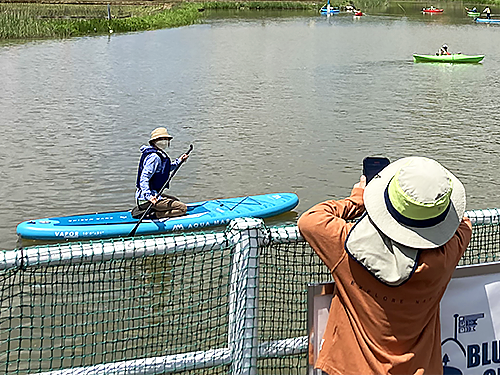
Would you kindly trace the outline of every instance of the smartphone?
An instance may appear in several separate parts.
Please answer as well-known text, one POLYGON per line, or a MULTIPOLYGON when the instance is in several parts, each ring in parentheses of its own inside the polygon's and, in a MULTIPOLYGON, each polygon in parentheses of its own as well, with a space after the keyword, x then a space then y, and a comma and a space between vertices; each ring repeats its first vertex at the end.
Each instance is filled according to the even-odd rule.
POLYGON ((366 157, 363 161, 363 175, 365 175, 367 183, 383 169, 390 164, 389 159, 384 157, 366 157))

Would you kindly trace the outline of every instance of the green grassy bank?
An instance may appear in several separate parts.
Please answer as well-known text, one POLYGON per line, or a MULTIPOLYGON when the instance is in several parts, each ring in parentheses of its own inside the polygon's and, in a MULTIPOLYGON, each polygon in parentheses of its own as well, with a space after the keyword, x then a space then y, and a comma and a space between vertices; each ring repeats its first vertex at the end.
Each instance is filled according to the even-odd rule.
POLYGON ((140 6, 124 5, 114 5, 110 7, 111 19, 108 19, 108 5, 43 4, 31 3, 0 3, 0 39, 64 38, 77 36, 98 35, 120 32, 141 31, 176 27, 188 25, 198 22, 203 16, 206 9, 286 9, 317 10, 322 5, 310 2, 291 2, 270 1, 266 2, 225 2, 183 3, 172 7, 166 3, 140 6))
POLYGON ((112 17, 108 21, 108 10, 106 5, 71 5, 61 4, 55 5, 28 3, 30 4, 15 3, 9 4, 3 2, 0 6, 0 39, 60 38, 100 34, 115 32, 123 32, 158 29, 162 28, 175 27, 192 24, 200 18, 199 4, 187 3, 174 8, 168 9, 161 5, 147 6, 114 6, 110 8, 112 17))
MULTIPOLYGON (((204 10, 217 9, 261 9, 304 10, 317 11, 327 0, 320 0, 315 2, 287 1, 222 1, 191 3, 177 3, 173 6, 169 3, 152 3, 148 5, 112 5, 109 9, 105 3, 93 5, 89 4, 57 4, 23 3, 0 3, 0 40, 18 39, 63 38, 79 36, 100 35, 112 33, 150 30, 190 25, 198 22, 205 14, 204 10)), ((356 0, 355 4, 364 8, 375 5, 380 5, 387 0, 356 0)), ((332 6, 342 6, 348 4, 350 0, 331 0, 332 6)), ((493 5, 500 0, 493 0, 493 5)), ((468 0, 472 3, 476 0, 468 0)))

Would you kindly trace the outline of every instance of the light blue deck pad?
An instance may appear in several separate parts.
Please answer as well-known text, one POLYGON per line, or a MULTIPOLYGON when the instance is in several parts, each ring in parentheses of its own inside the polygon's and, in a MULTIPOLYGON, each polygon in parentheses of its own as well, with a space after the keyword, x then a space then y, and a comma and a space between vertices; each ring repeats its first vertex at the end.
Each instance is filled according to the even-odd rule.
POLYGON ((475 21, 477 23, 493 23, 495 24, 500 23, 500 19, 494 19, 480 18, 476 18, 475 21))
MULTIPOLYGON (((187 204, 188 210, 186 215, 178 217, 165 219, 143 220, 136 231, 136 235, 141 235, 165 233, 176 231, 201 229, 207 227, 225 225, 231 220, 240 217, 246 217, 265 218, 275 216, 291 210, 298 204, 298 196, 293 193, 273 193, 269 194, 212 200, 187 204)), ((17 232, 22 238, 40 240, 75 239, 95 239, 127 236, 132 230, 139 220, 132 217, 130 211, 110 212, 38 219, 22 222, 17 227, 17 232)))

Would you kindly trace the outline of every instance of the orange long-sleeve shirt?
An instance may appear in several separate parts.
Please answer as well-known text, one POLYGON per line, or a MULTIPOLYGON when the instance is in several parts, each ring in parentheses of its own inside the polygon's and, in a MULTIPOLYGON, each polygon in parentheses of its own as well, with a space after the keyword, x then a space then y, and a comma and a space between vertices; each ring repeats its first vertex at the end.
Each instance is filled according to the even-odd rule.
POLYGON ((364 212, 363 188, 354 188, 350 197, 339 201, 330 200, 314 206, 300 217, 297 225, 302 235, 332 272, 336 287, 319 356, 315 366, 330 375, 376 375, 391 374, 442 375, 440 321, 440 302, 454 270, 470 241, 472 230, 469 219, 464 218, 452 239, 441 247, 422 251, 418 260, 418 268, 407 282, 397 287, 390 287, 380 282, 360 264, 346 253, 344 246, 348 233, 354 224, 346 222, 357 217, 364 212))

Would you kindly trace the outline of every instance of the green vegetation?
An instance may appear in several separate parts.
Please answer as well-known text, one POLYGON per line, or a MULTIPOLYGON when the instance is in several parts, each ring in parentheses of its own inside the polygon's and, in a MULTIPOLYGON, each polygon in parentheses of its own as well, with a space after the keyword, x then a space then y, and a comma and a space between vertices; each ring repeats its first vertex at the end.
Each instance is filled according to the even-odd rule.
MULTIPOLYGON (((326 0, 323 2, 318 3, 310 2, 284 1, 243 1, 229 2, 225 1, 219 2, 207 2, 203 3, 203 8, 217 10, 226 9, 258 9, 262 10, 267 9, 296 10, 319 10, 326 0)), ((332 6, 336 5, 331 1, 332 6)))
MULTIPOLYGON (((320 0, 316 2, 308 1, 222 1, 191 3, 182 3, 173 7, 167 4, 135 5, 111 5, 111 19, 108 19, 108 8, 106 4, 97 5, 18 3, 0 3, 0 40, 5 39, 64 38, 78 36, 99 35, 117 32, 124 32, 150 30, 183 26, 198 22, 203 16, 203 10, 255 9, 264 10, 304 10, 317 11, 327 0, 320 0)), ((366 8, 386 4, 389 0, 353 0, 357 7, 366 8)), ((349 4, 351 0, 332 0, 332 6, 343 6, 349 4)), ((482 2, 480 0, 468 0, 470 4, 482 2)), ((490 4, 499 4, 500 0, 491 0, 490 4)))
MULTIPOLYGON (((0 39, 64 38, 77 36, 98 35, 111 33, 150 30, 183 26, 198 22, 203 16, 203 10, 238 9, 260 9, 303 10, 317 11, 324 3, 289 1, 223 1, 219 2, 184 3, 171 8, 166 4, 156 4, 140 6, 124 5, 111 5, 111 19, 108 19, 108 9, 106 4, 96 5, 17 3, 0 3, 0 39)), ((343 0, 342 4, 331 3, 339 6, 348 2, 343 0)))
POLYGON ((149 6, 111 6, 111 17, 108 21, 108 11, 106 5, 52 5, 31 3, 27 4, 10 4, 2 3, 0 7, 0 39, 54 38, 63 38, 89 35, 148 30, 182 26, 192 24, 198 21, 202 14, 199 10, 203 5, 192 3, 185 3, 180 6, 168 9, 161 5, 149 6))
MULTIPOLYGON (((0 3, 0 39, 64 38, 77 36, 100 35, 112 33, 150 30, 183 26, 198 22, 204 15, 204 10, 255 10, 302 10, 316 12, 327 0, 316 1, 219 1, 194 3, 184 2, 172 7, 167 3, 156 3, 149 5, 112 5, 110 9, 111 16, 108 20, 108 8, 105 2, 100 5, 80 4, 0 3)), ((362 9, 386 4, 389 0, 353 0, 357 7, 362 9)), ((331 0, 332 6, 342 7, 349 4, 352 0, 331 0)), ((481 0, 469 0, 470 4, 481 0)), ((500 0, 492 0, 493 3, 500 3, 500 0)))

